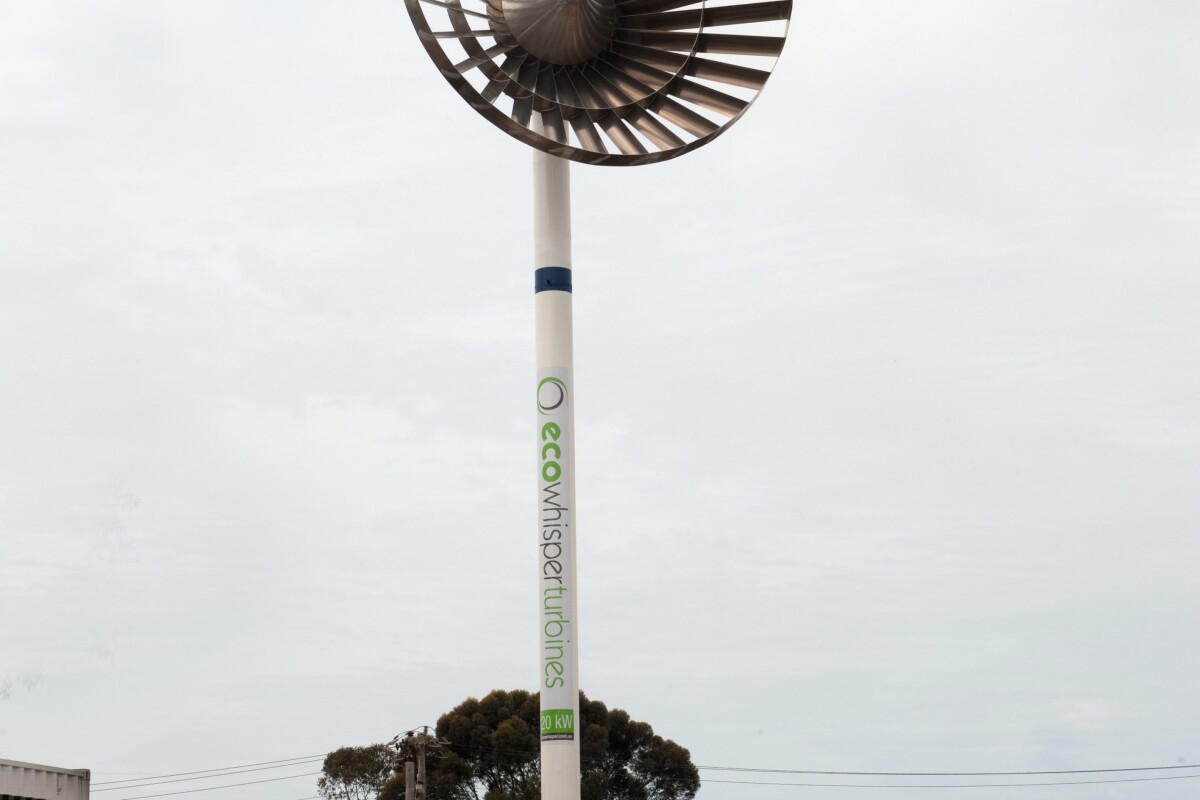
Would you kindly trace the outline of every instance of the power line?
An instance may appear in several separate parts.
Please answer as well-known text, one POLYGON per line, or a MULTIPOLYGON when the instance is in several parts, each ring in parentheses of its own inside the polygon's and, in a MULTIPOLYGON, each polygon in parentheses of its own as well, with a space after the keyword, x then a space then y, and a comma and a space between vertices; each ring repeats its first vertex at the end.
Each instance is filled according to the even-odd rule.
POLYGON ((1004 788, 1041 787, 1071 785, 1117 784, 1124 783, 1162 781, 1200 778, 1199 774, 1131 778, 1119 778, 1050 782, 1004 783, 953 784, 853 784, 819 783, 768 782, 754 781, 705 780, 701 783, 775 786, 841 788, 889 788, 894 789, 915 788, 930 789, 951 788, 955 789, 968 788, 1004 788))
POLYGON ((107 785, 115 783, 124 783, 140 781, 156 780, 160 778, 171 778, 188 775, 196 775, 207 772, 218 772, 228 770, 240 769, 246 767, 256 767, 273 764, 289 765, 283 762, 299 762, 306 759, 324 758, 327 754, 322 753, 272 761, 267 761, 187 772, 148 776, 119 780, 96 782, 91 783, 91 786, 107 785))
POLYGON ((705 766, 697 765, 697 769, 702 770, 762 773, 829 775, 837 776, 918 777, 967 777, 1087 774, 1192 769, 1200 768, 1200 764, 1182 764, 1171 766, 1147 766, 1115 768, 1030 771, 988 772, 883 772, 756 768, 724 766, 705 766))
MULTIPOLYGON (((1058 770, 951 772, 895 772, 761 768, 715 765, 697 765, 696 770, 758 774, 781 774, 859 777, 926 777, 930 778, 1032 776, 1104 774, 1193 769, 1200 768, 1200 764, 1182 764, 1170 766, 1145 766, 1058 770)), ((784 782, 748 780, 702 779, 702 783, 746 785, 845 788, 1012 788, 1114 783, 1127 783, 1200 778, 1200 774, 1047 782, 931 784, 867 784, 784 782)), ((283 759, 115 781, 96 782, 93 786, 108 786, 94 792, 141 788, 174 783, 196 781, 252 772, 279 769, 310 763, 324 759, 325 753, 283 759)), ((313 776, 322 773, 313 772, 246 782, 124 798, 120 800, 138 800, 201 792, 313 776)), ((460 749, 487 751, 527 757, 532 755, 526 750, 484 747, 468 745, 460 749)), ((583 756, 583 761, 601 761, 605 759, 583 756)), ((678 766, 643 762, 648 766, 678 766)))
MULTIPOLYGON (((697 770, 738 772, 859 777, 987 777, 1092 774, 1150 771, 1200 769, 1200 763, 1190 764, 1105 768, 1028 771, 958 772, 894 772, 872 771, 848 771, 745 767, 712 765, 695 765, 697 770)), ((496 748, 483 745, 450 745, 450 749, 469 750, 515 755, 529 756, 528 751, 511 748, 496 748)), ((581 760, 597 762, 605 759, 597 757, 581 756, 581 760)), ((675 766, 645 761, 640 762, 651 766, 675 766)), ((713 779, 707 782, 723 782, 713 779)), ((730 784, 736 781, 722 781, 730 784)))
MULTIPOLYGON (((746 785, 833 788, 890 788, 894 789, 913 788, 933 789, 990 788, 1024 788, 1069 785, 1089 785, 1146 782, 1200 778, 1200 773, 1196 774, 1131 778, 1111 778, 1075 781, 1007 783, 945 784, 845 784, 719 780, 713 779, 701 781, 707 783, 746 785)), ((209 787, 125 798, 122 800, 143 800, 259 784, 312 776, 322 774, 319 772, 308 773, 209 787)))
POLYGON ((325 760, 323 756, 304 760, 291 761, 273 766, 265 766, 248 769, 223 768, 227 771, 211 770, 199 771, 213 773, 215 774, 199 775, 195 773, 179 773, 183 775, 192 775, 196 777, 182 777, 169 780, 133 779, 126 781, 115 781, 110 783, 124 783, 128 785, 118 786, 109 786, 105 788, 92 790, 96 793, 110 791, 116 791, 134 788, 141 788, 151 786, 216 778, 253 772, 280 769, 312 763, 325 760))
MULTIPOLYGON (((302 777, 308 777, 323 774, 319 771, 314 772, 259 780, 239 783, 170 792, 148 795, 139 795, 120 799, 124 800, 144 800, 148 798, 154 798, 209 791, 227 788, 231 788, 292 779, 302 777)), ((132 789, 141 787, 128 787, 132 789)))

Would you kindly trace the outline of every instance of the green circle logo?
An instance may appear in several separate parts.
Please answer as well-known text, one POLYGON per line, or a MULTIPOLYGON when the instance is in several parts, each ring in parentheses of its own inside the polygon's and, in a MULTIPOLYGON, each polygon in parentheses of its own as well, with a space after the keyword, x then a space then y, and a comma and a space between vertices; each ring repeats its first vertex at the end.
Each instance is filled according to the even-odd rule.
POLYGON ((538 385, 537 394, 537 401, 539 412, 544 415, 556 414, 564 407, 567 397, 567 390, 562 380, 552 377, 541 379, 538 385))

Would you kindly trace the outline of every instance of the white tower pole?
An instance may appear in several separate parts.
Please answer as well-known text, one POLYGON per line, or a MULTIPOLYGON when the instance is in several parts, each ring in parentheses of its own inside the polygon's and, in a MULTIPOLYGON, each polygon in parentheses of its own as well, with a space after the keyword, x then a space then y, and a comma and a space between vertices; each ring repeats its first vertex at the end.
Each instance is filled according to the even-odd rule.
POLYGON ((580 800, 580 766, 575 528, 573 372, 570 197, 569 162, 536 149, 533 154, 534 201, 535 307, 537 386, 538 559, 539 685, 541 700, 541 797, 545 800, 580 800))

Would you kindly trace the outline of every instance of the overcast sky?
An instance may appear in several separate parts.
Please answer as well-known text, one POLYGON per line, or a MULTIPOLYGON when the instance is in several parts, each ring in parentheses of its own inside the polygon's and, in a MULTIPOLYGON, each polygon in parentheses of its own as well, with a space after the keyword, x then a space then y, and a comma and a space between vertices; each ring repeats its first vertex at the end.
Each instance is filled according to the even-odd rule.
MULTIPOLYGON (((1191 0, 817 0, 799 3, 777 72, 751 113, 714 144, 667 164, 630 169, 573 166, 582 687, 691 749, 696 764, 833 770, 930 771, 1084 769, 1200 762, 1200 5, 1191 0)), ((472 111, 427 62, 400 2, 0 2, 0 757, 94 770, 94 782, 287 758, 385 740, 490 689, 536 686, 530 153, 472 111)), ((944 790, 938 798, 1194 798, 1198 779, 1050 789, 944 790)), ((920 797, 925 791, 709 785, 700 800, 920 797)), ((311 777, 194 795, 211 800, 295 800, 315 794, 311 777)))

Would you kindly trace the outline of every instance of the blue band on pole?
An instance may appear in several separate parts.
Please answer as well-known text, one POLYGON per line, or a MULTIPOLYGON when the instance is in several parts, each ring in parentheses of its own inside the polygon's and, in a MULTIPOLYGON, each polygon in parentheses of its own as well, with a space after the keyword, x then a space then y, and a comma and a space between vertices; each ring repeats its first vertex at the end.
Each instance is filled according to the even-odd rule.
POLYGON ((542 267, 535 270, 535 294, 544 291, 554 290, 572 293, 571 269, 562 267, 542 267))

